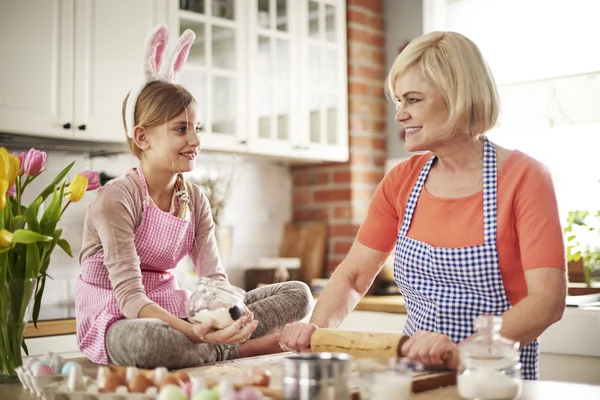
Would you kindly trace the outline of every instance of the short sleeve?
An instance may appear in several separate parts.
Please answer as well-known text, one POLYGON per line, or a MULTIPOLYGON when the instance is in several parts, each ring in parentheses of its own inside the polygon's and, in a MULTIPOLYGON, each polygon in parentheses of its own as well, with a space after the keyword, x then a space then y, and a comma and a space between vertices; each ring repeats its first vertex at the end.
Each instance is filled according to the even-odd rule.
POLYGON ((357 241, 366 246, 375 250, 386 252, 391 251, 394 247, 397 238, 399 217, 396 206, 399 188, 399 183, 397 178, 399 168, 397 167, 387 173, 376 189, 370 203, 367 215, 360 228, 357 235, 357 241))
POLYGON ((520 181, 516 193, 514 203, 516 223, 515 222, 521 255, 522 264, 525 271, 543 267, 553 267, 566 269, 566 258, 563 231, 561 226, 556 195, 551 175, 545 166, 535 160, 530 159, 527 168, 520 181))

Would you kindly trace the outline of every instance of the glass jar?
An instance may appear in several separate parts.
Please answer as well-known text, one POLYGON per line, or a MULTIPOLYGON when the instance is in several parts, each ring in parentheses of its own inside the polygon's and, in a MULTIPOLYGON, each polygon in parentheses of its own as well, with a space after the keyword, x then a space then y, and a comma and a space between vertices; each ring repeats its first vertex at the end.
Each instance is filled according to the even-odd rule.
POLYGON ((196 287, 186 305, 186 311, 189 321, 193 323, 202 323, 208 320, 213 319, 213 329, 222 329, 227 327, 237 320, 244 314, 246 307, 244 303, 246 292, 224 280, 213 279, 204 277, 199 279, 196 287))
POLYGON ((476 318, 475 323, 476 333, 459 344, 459 354, 460 364, 457 379, 458 392, 462 398, 470 400, 502 400, 513 399, 519 396, 522 388, 521 365, 519 359, 519 343, 504 337, 499 334, 502 324, 502 317, 485 315, 476 318))
POLYGON ((413 372, 421 370, 422 366, 406 359, 387 358, 360 358, 355 360, 355 366, 358 373, 360 388, 360 400, 410 400, 412 393, 412 382, 413 372))

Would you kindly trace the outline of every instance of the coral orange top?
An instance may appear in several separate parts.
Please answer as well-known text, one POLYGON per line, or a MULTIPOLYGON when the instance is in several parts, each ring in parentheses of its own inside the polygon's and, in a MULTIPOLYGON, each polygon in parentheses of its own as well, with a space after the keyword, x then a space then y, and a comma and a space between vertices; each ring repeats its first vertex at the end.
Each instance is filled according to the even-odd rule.
MULTIPOLYGON (((566 269, 566 258, 564 241, 553 183, 548 170, 540 162, 514 149, 498 169, 497 226, 497 248, 501 273, 508 300, 513 306, 527 295, 527 289, 524 272, 535 268, 550 267, 566 269)), ((483 227, 483 191, 461 198, 438 198, 431 195, 423 187, 416 206, 410 228, 407 233, 408 237, 439 247, 455 248, 482 244, 484 240, 483 227)), ((389 171, 379 185, 372 199, 367 216, 357 235, 357 240, 362 244, 376 250, 388 252, 394 249, 402 221, 407 200, 425 163, 432 155, 427 153, 412 156, 389 171)))

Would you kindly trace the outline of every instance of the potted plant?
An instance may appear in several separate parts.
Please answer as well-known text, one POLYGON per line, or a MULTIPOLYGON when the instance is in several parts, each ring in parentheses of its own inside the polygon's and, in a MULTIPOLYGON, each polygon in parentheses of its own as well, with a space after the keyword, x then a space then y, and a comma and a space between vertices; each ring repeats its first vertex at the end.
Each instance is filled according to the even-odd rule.
POLYGON ((22 196, 27 187, 45 171, 46 153, 32 148, 28 153, 9 154, 4 147, 0 147, 0 381, 16 379, 15 369, 22 365, 21 348, 28 354, 24 339, 24 329, 30 317, 31 308, 33 304, 33 323, 37 324, 50 258, 57 245, 72 257, 69 243, 61 237, 62 231, 57 225, 69 205, 79 201, 88 190, 94 190, 100 186, 98 173, 85 171, 74 176, 71 182, 66 182, 66 177, 73 166, 74 162, 65 167, 43 191, 28 205, 22 205, 22 196), (47 198, 51 199, 44 211, 40 213, 40 208, 47 198))
POLYGON ((584 281, 587 286, 591 286, 600 281, 600 211, 591 212, 586 210, 574 210, 568 212, 567 219, 567 225, 563 228, 566 238, 567 262, 582 262, 584 281))

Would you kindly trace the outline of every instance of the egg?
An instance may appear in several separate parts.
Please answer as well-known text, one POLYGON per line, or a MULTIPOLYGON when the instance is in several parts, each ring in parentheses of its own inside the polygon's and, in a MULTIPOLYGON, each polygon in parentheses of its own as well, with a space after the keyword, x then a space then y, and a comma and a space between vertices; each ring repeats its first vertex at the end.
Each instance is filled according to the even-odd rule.
POLYGON ((99 383, 100 391, 104 393, 111 393, 115 391, 119 386, 123 385, 123 381, 119 374, 111 371, 105 374, 104 381, 99 383))
POLYGON ((55 373, 52 368, 48 365, 44 363, 36 363, 32 368, 31 373, 36 377, 47 376, 51 376, 55 375, 55 373))
POLYGON ((167 385, 172 385, 180 387, 181 385, 181 381, 171 373, 164 378, 158 386, 161 388, 167 385))
POLYGON ((186 371, 180 370, 181 371, 177 371, 172 374, 174 376, 181 381, 181 382, 186 383, 190 381, 190 376, 186 371))
POLYGON ((270 383, 270 375, 271 377, 270 371, 262 369, 254 368, 250 368, 244 372, 244 376, 243 379, 244 383, 253 386, 268 387, 270 383))
POLYGON ((129 383, 129 388, 130 392, 135 393, 146 393, 148 387, 152 386, 152 382, 142 373, 138 373, 137 375, 133 376, 129 383))
POLYGON ((63 375, 69 375, 72 368, 73 368, 79 364, 73 361, 69 361, 62 366, 61 373, 63 375))
POLYGON ((192 400, 220 400, 219 392, 217 387, 214 387, 216 388, 202 390, 197 393, 193 396, 192 400))
POLYGON ((264 398, 261 391, 256 388, 252 387, 246 387, 244 388, 238 392, 238 398, 246 400, 261 400, 264 398))
MULTIPOLYGON (((167 384, 161 388, 159 393, 158 400, 187 400, 188 398, 181 387, 177 385, 167 384)), ((215 399, 218 400, 218 397, 215 399)))

